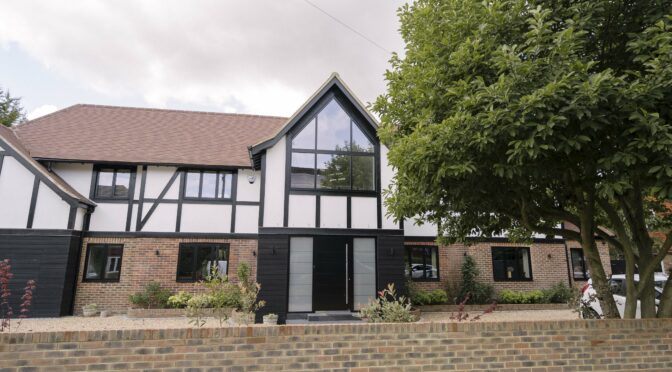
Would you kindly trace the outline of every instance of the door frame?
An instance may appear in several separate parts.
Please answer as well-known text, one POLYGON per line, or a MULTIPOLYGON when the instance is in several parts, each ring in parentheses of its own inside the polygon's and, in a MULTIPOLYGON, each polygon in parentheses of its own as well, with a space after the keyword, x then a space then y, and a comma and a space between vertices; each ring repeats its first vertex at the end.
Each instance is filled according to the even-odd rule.
MULTIPOLYGON (((321 239, 338 238, 343 240, 347 244, 346 263, 348 268, 346 276, 347 284, 346 292, 347 298, 346 310, 353 311, 354 308, 353 303, 354 298, 353 291, 354 290, 353 281, 353 237, 348 235, 317 235, 313 237, 313 279, 311 300, 312 302, 312 312, 316 311, 316 296, 315 275, 315 258, 316 252, 315 245, 316 239, 321 239)), ((318 311, 330 311, 328 310, 317 310, 318 311)), ((337 308, 332 310, 339 311, 337 308)))

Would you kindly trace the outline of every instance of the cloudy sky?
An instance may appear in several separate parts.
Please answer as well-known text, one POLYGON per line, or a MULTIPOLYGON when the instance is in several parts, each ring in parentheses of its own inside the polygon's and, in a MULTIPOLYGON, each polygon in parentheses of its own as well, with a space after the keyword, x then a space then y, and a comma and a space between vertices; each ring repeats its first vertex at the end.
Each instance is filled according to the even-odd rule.
POLYGON ((206 0, 184 1, 162 0, 119 0, 43 1, 17 0, 3 3, 0 19, 0 87, 22 98, 23 105, 31 118, 78 103, 88 103, 290 116, 332 72, 337 71, 364 102, 370 102, 386 88, 383 77, 391 51, 402 52, 403 44, 398 32, 397 9, 405 0, 206 0))

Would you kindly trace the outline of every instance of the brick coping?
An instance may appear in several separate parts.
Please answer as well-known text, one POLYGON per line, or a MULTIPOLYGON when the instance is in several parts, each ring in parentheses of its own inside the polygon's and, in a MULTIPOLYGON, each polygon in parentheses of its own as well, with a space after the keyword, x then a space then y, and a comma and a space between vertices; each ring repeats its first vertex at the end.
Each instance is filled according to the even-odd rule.
POLYGON ((544 321, 482 322, 478 323, 468 322, 463 323, 447 322, 387 323, 368 323, 334 324, 268 325, 238 326, 218 328, 135 329, 129 330, 80 331, 18 333, 0 333, 0 345, 7 344, 61 343, 72 342, 177 339, 194 339, 236 337, 245 338, 333 334, 346 335, 375 334, 383 335, 393 333, 397 334, 450 332, 456 334, 452 337, 460 337, 470 333, 483 332, 515 331, 523 335, 528 331, 557 331, 569 329, 613 330, 624 329, 672 329, 672 318, 665 319, 566 320, 544 321))

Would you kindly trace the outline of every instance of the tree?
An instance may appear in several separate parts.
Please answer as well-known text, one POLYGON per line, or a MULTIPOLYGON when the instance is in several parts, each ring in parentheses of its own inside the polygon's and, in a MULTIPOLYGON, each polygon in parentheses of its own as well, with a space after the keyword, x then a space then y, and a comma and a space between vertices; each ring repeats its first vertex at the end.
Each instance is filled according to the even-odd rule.
MULTIPOLYGON (((664 207, 672 195, 672 113, 669 106, 672 98, 672 11, 671 1, 598 0, 570 1, 544 0, 481 1, 467 0, 419 0, 400 9, 401 33, 406 43, 405 57, 392 56, 392 70, 385 72, 389 90, 372 105, 381 118, 380 138, 389 146, 389 163, 398 169, 392 185, 385 193, 390 212, 397 218, 420 216, 420 221, 438 224, 440 239, 448 244, 475 234, 485 237, 507 232, 514 239, 527 239, 534 232, 580 241, 606 317, 619 317, 596 246, 596 237, 604 240, 625 254, 629 296, 625 316, 634 318, 635 298, 642 299, 642 317, 656 317, 652 272, 672 245, 672 222, 664 207), (665 238, 658 242, 651 238, 652 231, 664 231, 665 238), (639 268, 641 279, 637 286, 634 281, 635 266, 639 268), (573 223, 579 230, 566 227, 573 223)), ((657 316, 672 317, 672 285, 668 280, 657 316)))
POLYGON ((15 124, 19 123, 25 120, 25 115, 22 107, 20 103, 20 98, 11 97, 9 92, 4 92, 0 87, 0 124, 5 126, 10 127, 15 124))

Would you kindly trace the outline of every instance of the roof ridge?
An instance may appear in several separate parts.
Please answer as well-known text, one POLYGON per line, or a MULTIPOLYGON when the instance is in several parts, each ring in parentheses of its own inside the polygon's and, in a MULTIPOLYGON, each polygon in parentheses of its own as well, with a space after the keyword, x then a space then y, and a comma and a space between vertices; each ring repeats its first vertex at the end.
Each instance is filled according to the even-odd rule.
POLYGON ((95 107, 115 109, 126 109, 137 110, 150 111, 167 112, 190 113, 198 114, 217 115, 240 116, 267 118, 287 119, 289 118, 284 116, 268 115, 251 114, 243 113, 233 113, 210 111, 194 110, 172 109, 155 108, 149 107, 127 106, 106 105, 98 104, 81 104, 81 103, 69 107, 81 106, 84 107, 95 107))

